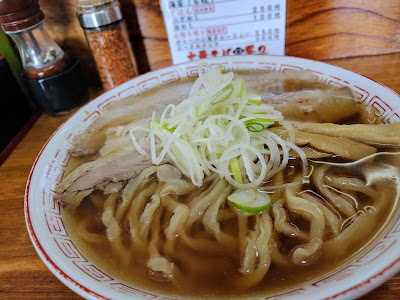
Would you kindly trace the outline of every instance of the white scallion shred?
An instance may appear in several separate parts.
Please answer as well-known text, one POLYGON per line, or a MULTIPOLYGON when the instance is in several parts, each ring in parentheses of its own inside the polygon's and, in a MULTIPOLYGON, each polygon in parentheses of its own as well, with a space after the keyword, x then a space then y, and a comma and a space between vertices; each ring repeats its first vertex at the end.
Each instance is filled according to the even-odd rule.
POLYGON ((223 74, 221 65, 214 69, 204 62, 199 65, 199 78, 195 81, 188 98, 177 105, 168 104, 158 120, 154 111, 149 128, 135 127, 129 129, 129 134, 134 146, 140 154, 148 156, 154 165, 167 161, 173 164, 197 186, 202 186, 205 175, 216 173, 238 189, 251 189, 255 188, 281 170, 287 165, 291 149, 298 153, 303 163, 303 170, 306 171, 306 161, 304 152, 298 147, 294 145, 294 131, 290 123, 283 120, 282 114, 271 106, 261 103, 261 97, 253 93, 247 93, 242 79, 238 78, 234 79, 234 74, 230 72, 223 74), (279 124, 286 128, 289 134, 289 141, 285 141, 267 129, 270 123, 279 124), (133 133, 135 131, 143 131, 148 132, 148 137, 150 153, 146 152, 138 143, 133 133), (243 183, 235 181, 233 172, 230 168, 230 161, 235 158, 239 164, 243 183))

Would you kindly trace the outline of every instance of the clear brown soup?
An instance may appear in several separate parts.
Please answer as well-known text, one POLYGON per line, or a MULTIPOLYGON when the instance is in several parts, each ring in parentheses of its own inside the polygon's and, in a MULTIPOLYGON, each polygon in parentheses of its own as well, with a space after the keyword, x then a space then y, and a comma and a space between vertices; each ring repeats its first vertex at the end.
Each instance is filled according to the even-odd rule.
MULTIPOLYGON (((255 286, 245 290, 236 288, 231 283, 240 277, 241 255, 239 247, 226 248, 217 254, 209 254, 193 250, 178 235, 174 247, 174 251, 165 255, 180 271, 179 281, 175 285, 159 278, 150 272, 147 266, 148 258, 148 243, 131 248, 131 261, 125 264, 107 239, 106 228, 101 221, 103 210, 102 204, 107 198, 100 191, 96 191, 82 201, 78 208, 71 210, 63 208, 62 213, 67 231, 72 240, 87 259, 94 263, 100 270, 133 287, 154 293, 159 293, 171 296, 182 296, 186 298, 219 298, 268 296, 283 292, 316 279, 337 269, 365 251, 387 228, 399 207, 397 181, 399 181, 400 155, 385 154, 366 161, 366 162, 345 167, 335 165, 330 168, 330 176, 348 177, 366 181, 367 177, 366 169, 385 168, 389 165, 394 166, 394 171, 397 175, 397 179, 379 179, 371 185, 380 199, 374 199, 359 192, 354 193, 358 203, 356 212, 361 214, 375 210, 379 211, 371 219, 367 228, 360 228, 352 237, 352 241, 344 253, 337 252, 328 254, 324 245, 314 263, 294 264, 283 265, 273 261, 265 277, 255 286)), ((274 230, 274 238, 279 244, 278 248, 283 257, 289 258, 294 248, 305 242, 284 235, 274 230)), ((282 91, 289 92, 313 88, 324 89, 328 87, 317 82, 293 81, 288 80, 282 91)), ((294 224, 304 232, 310 231, 310 222, 295 213, 288 211, 289 223, 294 224)), ((238 218, 230 218, 229 220, 219 222, 223 231, 234 236, 238 234, 238 218)), ((295 158, 290 162, 291 168, 284 174, 290 182, 299 172, 299 162, 295 158)), ((301 190, 317 196, 321 196, 316 186, 311 181, 303 184, 301 190)), ((200 224, 195 223, 189 230, 188 234, 192 236, 202 236, 205 228, 200 224)), ((121 225, 122 240, 128 243, 130 232, 126 226, 121 225)), ((331 157, 325 163, 334 164, 347 162, 343 158, 331 157)), ((268 93, 273 92, 279 94, 282 90, 282 86, 272 87, 261 92, 268 93)), ((396 152, 400 150, 389 147, 382 147, 377 152, 396 152)), ((83 162, 72 159, 68 168, 72 169, 83 162)), ((324 242, 333 238, 331 230, 324 233, 324 242)), ((318 167, 322 164, 309 159, 310 170, 314 167, 318 167)), ((272 201, 278 201, 280 190, 272 193, 272 201)), ((346 124, 359 122, 358 118, 342 120, 346 124)), ((161 229, 159 236, 161 243, 165 243, 166 237, 161 229)), ((351 221, 342 225, 342 232, 351 226, 351 221)), ((343 221, 348 217, 332 209, 343 221)), ((248 228, 253 227, 254 217, 249 217, 248 228)), ((272 223, 274 218, 271 208, 263 213, 271 215, 272 223)), ((154 182, 158 183, 154 175, 146 186, 154 182)), ((182 197, 177 200, 183 204, 187 199, 182 197)), ((228 204, 224 208, 229 210, 228 204)))
MULTIPOLYGON (((370 231, 364 234, 360 228, 359 237, 354 237, 354 241, 344 255, 339 255, 333 258, 321 256, 316 263, 309 265, 292 265, 285 267, 272 263, 268 273, 258 285, 247 290, 234 289, 231 283, 233 279, 239 277, 240 259, 238 249, 227 250, 223 253, 218 255, 207 255, 194 251, 183 243, 178 241, 175 247, 175 256, 171 258, 181 270, 182 274, 178 287, 172 285, 168 282, 162 282, 152 279, 146 266, 147 260, 146 247, 136 247, 132 253, 133 260, 128 264, 122 264, 118 255, 114 254, 109 242, 106 237, 105 228, 101 221, 102 210, 97 209, 88 196, 76 210, 63 209, 62 212, 68 234, 87 259, 93 262, 102 271, 132 286, 155 293, 160 293, 173 296, 180 296, 198 298, 199 296, 208 298, 253 297, 271 295, 288 290, 294 287, 311 281, 338 268, 360 254, 374 242, 382 233, 393 218, 393 214, 398 207, 398 203, 395 193, 389 195, 385 193, 384 196, 386 201, 370 231), (84 221, 89 224, 88 231, 94 234, 100 234, 101 238, 95 242, 89 242, 82 237, 79 225, 84 221)), ((300 242, 280 234, 281 252, 284 253, 300 242)), ((374 162, 375 166, 383 165, 388 162, 398 164, 400 160, 398 157, 387 156, 383 155, 374 162)), ((299 220, 296 215, 290 215, 291 220, 304 230, 309 229, 309 223, 304 220, 299 220)), ((337 167, 336 171, 349 176, 358 173, 358 168, 349 168, 337 167)), ((224 224, 223 231, 235 233, 238 227, 236 221, 229 224, 224 224)), ((392 181, 379 183, 381 188, 385 187, 385 191, 396 189, 392 181)), ((359 211, 363 211, 366 207, 373 206, 373 202, 360 200, 359 211)), ((96 192, 90 196, 105 201, 105 197, 100 192, 96 192)), ((304 190, 317 190, 313 185, 305 185, 304 190)), ((127 239, 130 233, 126 230, 123 234, 127 239)), ((191 230, 203 230, 200 228, 195 228, 191 230)))

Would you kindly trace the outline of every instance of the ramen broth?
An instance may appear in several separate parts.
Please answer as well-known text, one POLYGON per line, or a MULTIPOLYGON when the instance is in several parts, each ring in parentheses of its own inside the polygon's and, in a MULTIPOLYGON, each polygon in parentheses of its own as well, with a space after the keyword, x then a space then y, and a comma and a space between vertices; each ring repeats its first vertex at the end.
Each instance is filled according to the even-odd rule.
MULTIPOLYGON (((170 223, 175 215, 167 206, 184 204, 193 210, 192 200, 203 194, 211 193, 220 185, 224 187, 216 193, 218 199, 225 193, 230 194, 234 188, 224 179, 216 174, 208 175, 201 187, 196 187, 185 193, 169 192, 174 201, 159 205, 159 213, 153 212, 152 226, 140 239, 136 239, 132 223, 142 221, 145 209, 153 202, 152 194, 160 196, 159 190, 167 184, 158 178, 155 172, 141 180, 139 186, 131 198, 129 206, 120 215, 118 222, 119 234, 115 240, 110 239, 109 232, 112 226, 104 223, 105 207, 114 201, 109 207, 116 216, 125 204, 122 196, 132 181, 153 167, 146 168, 141 174, 115 182, 109 178, 106 183, 121 184, 113 193, 104 195, 105 185, 82 188, 81 192, 89 191, 77 207, 68 207, 69 203, 63 199, 62 215, 68 234, 80 252, 101 271, 129 285, 149 292, 188 298, 204 298, 257 297, 277 294, 314 280, 332 272, 361 254, 383 233, 399 208, 400 154, 398 146, 373 144, 377 153, 356 161, 335 155, 307 159, 307 171, 304 177, 301 159, 291 156, 285 168, 260 185, 271 197, 272 204, 269 209, 254 215, 243 215, 224 197, 216 211, 215 222, 222 233, 222 237, 212 233, 207 222, 203 220, 213 202, 203 210, 200 217, 191 223, 186 218, 182 230, 167 238, 170 223), (236 284, 246 276, 244 264, 245 240, 249 243, 256 232, 261 236, 263 229, 260 224, 269 225, 271 234, 266 243, 267 255, 271 258, 266 274, 258 281, 245 287, 236 284), (322 234, 316 237, 322 244, 312 255, 294 262, 294 253, 312 240, 311 235, 316 233, 314 218, 289 207, 289 197, 311 201, 324 215, 322 234), (164 259, 164 263, 173 263, 174 278, 162 275, 149 267, 150 248, 156 246, 158 256, 164 259), (347 210, 338 208, 329 195, 334 198, 340 196, 351 207, 347 210), (139 205, 135 218, 130 216, 135 205, 139 205), (202 240, 209 244, 192 246, 194 242, 202 240), (291 185, 275 189, 269 187, 287 183, 291 185), (281 218, 284 210, 284 224, 278 223, 281 218), (136 204, 140 197, 145 200, 136 204)), ((249 91, 255 91, 270 99, 272 106, 297 91, 306 91, 298 97, 303 108, 308 108, 307 97, 318 99, 318 91, 329 91, 337 94, 327 107, 322 104, 315 108, 315 127, 320 123, 353 124, 370 122, 371 116, 370 112, 346 115, 343 119, 338 107, 345 113, 356 109, 349 91, 339 89, 332 92, 332 87, 310 79, 314 75, 306 74, 307 78, 280 80, 282 74, 272 75, 267 86, 259 82, 259 74, 243 73, 242 77, 249 85, 249 91), (336 115, 333 120, 324 120, 331 110, 336 115), (337 99, 347 100, 346 106, 337 105, 337 99)), ((108 144, 107 127, 99 125, 90 129, 88 136, 82 135, 73 153, 82 153, 69 161, 63 180, 86 163, 102 158, 104 147, 108 152, 119 140, 113 136, 108 144), (102 134, 89 136, 96 130, 102 134)), ((117 117, 110 122, 110 126, 125 125, 130 121, 129 115, 121 116, 125 109, 115 110, 117 117)), ((258 247, 250 274, 256 273, 262 261, 258 247)), ((294 121, 292 111, 298 106, 297 102, 281 109, 294 121)), ((303 117, 313 115, 306 112, 296 120, 305 121, 303 117)), ((182 177, 189 187, 192 183, 190 178, 182 177)), ((132 115, 142 114, 132 106, 132 115)), ((68 186, 58 194, 68 195, 68 186)), ((368 142, 359 142, 368 148, 368 142)), ((129 99, 121 100, 125 106, 129 99)), ((313 150, 312 155, 321 153, 313 150)), ((245 258, 251 260, 251 255, 245 258)))
MULTIPOLYGON (((147 260, 146 248, 147 244, 142 247, 134 247, 132 253, 133 260, 128 264, 121 263, 119 256, 114 254, 111 246, 105 235, 105 228, 101 221, 102 205, 98 208, 92 203, 100 203, 106 201, 101 192, 96 192, 91 195, 92 202, 88 196, 81 204, 78 209, 73 210, 63 209, 62 214, 70 237, 87 258, 91 261, 102 271, 132 286, 156 293, 179 296, 192 297, 199 295, 211 298, 236 296, 255 297, 259 294, 270 295, 287 290, 310 281, 330 272, 349 261, 362 252, 381 234, 385 227, 392 219, 393 213, 398 207, 398 187, 394 179, 383 179, 375 183, 377 190, 381 190, 380 196, 382 197, 379 212, 370 228, 360 228, 346 253, 327 257, 322 254, 315 264, 301 266, 292 264, 285 267, 272 263, 268 273, 258 285, 248 290, 238 290, 233 288, 231 283, 234 278, 239 276, 238 271, 240 264, 238 249, 227 250, 217 255, 208 255, 197 252, 179 241, 175 247, 174 257, 170 257, 176 264, 182 274, 179 278, 179 285, 175 286, 168 282, 162 282, 152 279, 146 266, 147 260), (87 226, 89 234, 93 234, 93 241, 82 238, 88 234, 81 234, 82 226, 87 226)), ((354 176, 363 177, 361 169, 367 169, 372 161, 368 161, 362 164, 348 167, 334 167, 334 172, 346 176, 354 176)), ((397 173, 400 157, 388 154, 377 157, 373 163, 374 169, 387 164, 396 165, 397 173)), ((289 251, 294 245, 299 244, 298 240, 278 234, 281 252, 289 251)), ((304 230, 308 229, 310 222, 299 220, 296 215, 290 215, 291 221, 304 230)), ((374 209, 373 203, 359 200, 358 213, 374 209)), ((225 222, 222 227, 225 232, 238 232, 237 222, 225 222)), ((316 187, 308 183, 304 185, 304 190, 316 191, 316 187)), ((193 228, 191 234, 196 236, 196 230, 201 234, 204 228, 193 228)), ((311 168, 321 165, 310 161, 311 168)), ((125 238, 129 240, 129 231, 125 230, 125 238)))

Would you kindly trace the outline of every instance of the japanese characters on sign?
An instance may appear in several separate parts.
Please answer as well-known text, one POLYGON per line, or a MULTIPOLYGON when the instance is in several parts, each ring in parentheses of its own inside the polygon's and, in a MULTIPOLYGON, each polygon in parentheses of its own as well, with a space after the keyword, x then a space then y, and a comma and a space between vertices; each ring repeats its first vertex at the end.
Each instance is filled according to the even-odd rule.
POLYGON ((160 0, 169 41, 173 62, 178 63, 210 57, 220 56, 250 54, 260 54, 283 55, 285 44, 285 34, 286 0, 160 0))

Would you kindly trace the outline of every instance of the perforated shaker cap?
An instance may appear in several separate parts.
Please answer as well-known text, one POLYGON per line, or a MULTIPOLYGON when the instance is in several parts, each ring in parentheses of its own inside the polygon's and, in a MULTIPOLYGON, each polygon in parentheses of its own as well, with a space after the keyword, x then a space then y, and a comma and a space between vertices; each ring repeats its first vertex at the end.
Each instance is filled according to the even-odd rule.
POLYGON ((86 28, 95 28, 110 24, 120 20, 123 18, 121 7, 119 2, 115 0, 79 0, 77 3, 77 14, 81 27, 86 28))

